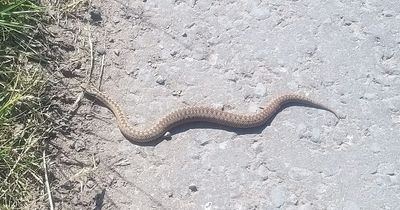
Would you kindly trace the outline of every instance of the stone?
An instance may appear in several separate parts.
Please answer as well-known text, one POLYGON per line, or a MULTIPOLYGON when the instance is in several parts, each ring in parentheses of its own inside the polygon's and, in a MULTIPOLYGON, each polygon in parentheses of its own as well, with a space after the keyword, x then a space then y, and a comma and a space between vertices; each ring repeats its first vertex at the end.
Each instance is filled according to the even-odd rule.
POLYGON ((275 206, 273 207, 279 208, 285 203, 286 197, 285 189, 281 186, 277 186, 271 190, 270 196, 272 203, 275 206))
POLYGON ((194 185, 194 184, 190 184, 192 185, 189 185, 189 190, 190 188, 191 192, 197 192, 198 190, 197 186, 194 185))

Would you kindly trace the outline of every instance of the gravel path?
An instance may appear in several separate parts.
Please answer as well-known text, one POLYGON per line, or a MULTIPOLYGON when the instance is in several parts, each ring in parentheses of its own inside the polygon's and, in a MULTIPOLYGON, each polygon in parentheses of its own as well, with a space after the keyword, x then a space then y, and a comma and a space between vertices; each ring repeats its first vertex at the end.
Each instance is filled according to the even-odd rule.
POLYGON ((72 146, 67 148, 68 158, 94 160, 96 166, 67 166, 70 175, 87 170, 91 172, 76 179, 69 185, 73 192, 59 197, 59 208, 93 208, 101 206, 105 209, 217 209, 397 209, 400 205, 400 24, 400 4, 395 1, 355 1, 251 1, 183 1, 149 0, 139 1, 93 0, 91 9, 87 16, 91 26, 98 63, 105 52, 105 61, 102 90, 120 103, 133 124, 149 124, 165 113, 185 105, 210 105, 228 110, 241 112, 256 111, 260 105, 281 93, 302 93, 332 108, 345 118, 338 121, 331 113, 321 110, 296 106, 286 108, 267 126, 238 133, 206 124, 187 125, 174 130, 171 140, 158 142, 150 146, 133 145, 121 135, 110 111, 100 106, 91 107, 89 101, 79 111, 75 121, 91 132, 75 135, 72 146), (75 149, 81 144, 83 149, 75 149))

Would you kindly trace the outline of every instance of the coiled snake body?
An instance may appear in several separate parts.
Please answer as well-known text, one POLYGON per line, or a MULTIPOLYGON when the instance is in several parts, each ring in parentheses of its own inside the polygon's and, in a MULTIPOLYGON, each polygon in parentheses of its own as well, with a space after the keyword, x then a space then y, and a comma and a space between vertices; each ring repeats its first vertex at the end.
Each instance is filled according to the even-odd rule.
POLYGON ((142 129, 138 129, 133 127, 128 124, 128 120, 118 104, 106 95, 91 85, 82 85, 85 94, 93 97, 98 100, 111 110, 115 116, 120 130, 125 137, 130 140, 136 142, 149 142, 157 139, 163 136, 167 131, 176 126, 189 122, 200 121, 214 123, 237 128, 247 128, 260 126, 265 123, 281 109, 285 105, 291 103, 296 103, 329 111, 338 117, 334 111, 326 107, 303 96, 295 94, 288 94, 277 97, 259 111, 253 114, 240 114, 228 112, 213 108, 197 106, 181 108, 168 114, 161 118, 152 126, 142 129))

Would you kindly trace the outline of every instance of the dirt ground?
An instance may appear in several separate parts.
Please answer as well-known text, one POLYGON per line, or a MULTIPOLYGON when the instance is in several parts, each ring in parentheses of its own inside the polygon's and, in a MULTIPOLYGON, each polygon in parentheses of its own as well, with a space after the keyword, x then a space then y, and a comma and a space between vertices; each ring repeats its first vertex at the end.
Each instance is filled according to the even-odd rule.
POLYGON ((173 130, 171 139, 144 146, 134 144, 124 138, 117 127, 114 116, 108 109, 83 97, 80 107, 72 114, 55 141, 55 159, 51 166, 53 198, 57 209, 324 209, 397 209, 400 205, 400 52, 400 5, 394 1, 387 0, 318 1, 247 1, 147 0, 139 1, 117 0, 92 0, 88 10, 71 18, 61 19, 59 25, 53 29, 60 41, 70 44, 64 53, 69 59, 59 67, 61 86, 70 91, 58 95, 69 109, 82 91, 79 87, 91 66, 90 41, 93 45, 94 67, 92 81, 98 84, 101 80, 101 89, 121 105, 133 125, 149 125, 165 113, 186 105, 208 105, 238 112, 254 112, 267 101, 282 93, 302 93, 337 111, 344 118, 339 120, 329 112, 300 106, 289 107, 280 112, 269 125, 241 132, 203 123, 185 125, 173 130))

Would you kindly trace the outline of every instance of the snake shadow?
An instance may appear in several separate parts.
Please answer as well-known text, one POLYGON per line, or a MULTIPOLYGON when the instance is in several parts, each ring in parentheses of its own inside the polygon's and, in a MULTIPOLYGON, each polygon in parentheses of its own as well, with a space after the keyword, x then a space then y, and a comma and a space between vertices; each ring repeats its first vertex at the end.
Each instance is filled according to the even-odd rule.
POLYGON ((260 134, 266 127, 271 125, 272 122, 279 113, 285 109, 289 107, 296 106, 302 107, 317 108, 317 107, 311 105, 307 105, 299 103, 292 102, 281 106, 265 123, 259 126, 248 128, 236 128, 222 125, 214 123, 204 122, 192 122, 180 125, 171 129, 170 131, 172 137, 161 137, 158 139, 148 142, 138 142, 132 141, 127 138, 129 142, 136 145, 143 146, 147 146, 152 147, 157 145, 163 141, 168 140, 166 141, 172 140, 174 135, 180 133, 193 129, 204 129, 223 130, 236 133, 237 135, 256 134, 260 134))

